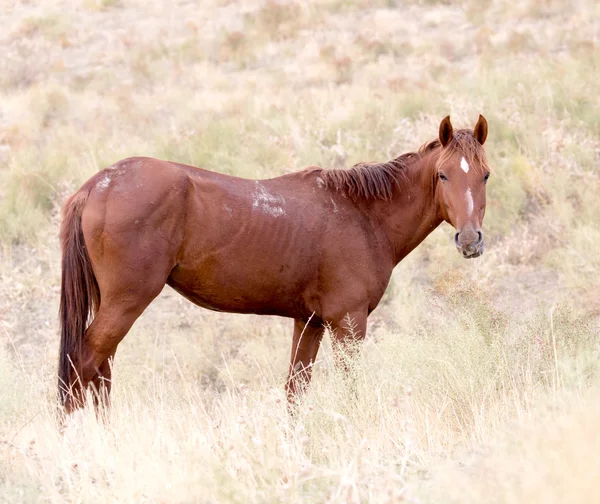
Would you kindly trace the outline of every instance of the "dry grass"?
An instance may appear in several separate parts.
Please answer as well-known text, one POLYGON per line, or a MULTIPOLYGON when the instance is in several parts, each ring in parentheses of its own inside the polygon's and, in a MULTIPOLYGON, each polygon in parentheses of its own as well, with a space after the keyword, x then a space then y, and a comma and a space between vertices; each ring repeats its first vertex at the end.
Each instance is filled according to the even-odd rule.
POLYGON ((318 363, 314 384, 294 418, 287 415, 281 382, 285 363, 281 350, 273 361, 267 351, 277 341, 283 347, 289 337, 284 326, 261 329, 237 341, 238 351, 220 358, 211 354, 213 322, 198 341, 175 341, 156 335, 153 344, 140 345, 139 336, 151 337, 147 330, 135 329, 119 358, 113 407, 106 422, 98 422, 90 408, 72 419, 62 437, 57 429, 53 388, 4 351, 1 355, 3 402, 3 483, 7 499, 88 502, 115 500, 126 502, 152 501, 259 502, 395 502, 402 496, 411 501, 481 502, 492 487, 498 502, 526 502, 534 492, 543 492, 549 502, 559 489, 561 500, 595 499, 594 472, 581 484, 578 472, 571 472, 571 459, 581 469, 593 460, 598 432, 593 419, 598 407, 598 325, 565 312, 539 313, 520 324, 486 320, 480 306, 466 306, 463 287, 459 287, 424 305, 434 313, 434 317, 398 317, 390 324, 373 329, 374 339, 368 341, 348 380, 333 369, 328 347, 318 363), (545 489, 545 477, 557 481, 555 490, 545 489), (187 358, 191 353, 199 356, 192 369, 187 358), (22 397, 38 397, 36 402, 21 403, 22 397))
POLYGON ((567 6, 561 1, 417 2, 276 1, 177 3, 95 0, 14 3, 1 11, 0 58, 0 397, 0 502, 431 502, 597 502, 598 396, 598 292, 600 117, 599 5, 583 0, 567 6), (481 111, 490 121, 488 156, 493 166, 485 225, 487 252, 477 261, 465 262, 453 251, 444 225, 398 267, 383 302, 370 320, 370 335, 349 383, 333 369, 327 344, 317 367, 314 383, 294 420, 286 414, 282 388, 291 338, 289 321, 208 313, 166 290, 138 321, 118 351, 114 406, 105 425, 86 410, 60 437, 54 416, 59 271, 58 210, 65 196, 97 170, 129 155, 151 155, 253 178, 274 176, 312 164, 347 166, 363 160, 384 160, 416 148, 434 136, 441 118, 450 113, 455 126, 471 126, 481 111))

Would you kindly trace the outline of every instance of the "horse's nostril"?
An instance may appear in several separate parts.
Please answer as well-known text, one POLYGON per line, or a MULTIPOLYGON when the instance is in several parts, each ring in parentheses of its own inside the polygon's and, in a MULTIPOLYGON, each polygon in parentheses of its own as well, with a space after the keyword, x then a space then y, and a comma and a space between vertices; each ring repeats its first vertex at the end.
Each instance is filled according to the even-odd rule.
POLYGON ((483 236, 482 231, 468 230, 463 232, 459 231, 454 236, 454 241, 457 248, 464 257, 470 257, 475 255, 483 245, 483 236))

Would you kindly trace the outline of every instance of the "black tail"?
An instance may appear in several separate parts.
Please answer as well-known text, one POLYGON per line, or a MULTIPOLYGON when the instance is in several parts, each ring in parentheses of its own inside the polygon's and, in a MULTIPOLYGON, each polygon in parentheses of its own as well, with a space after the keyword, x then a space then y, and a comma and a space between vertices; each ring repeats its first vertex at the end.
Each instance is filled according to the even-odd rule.
POLYGON ((89 321, 97 311, 100 300, 100 292, 85 245, 81 222, 81 215, 89 194, 88 192, 80 191, 69 198, 63 208, 63 218, 61 226, 60 236, 62 247, 62 273, 60 307, 60 318, 61 334, 58 375, 59 379, 58 387, 61 404, 65 405, 71 389, 74 370, 81 376, 81 363, 80 359, 84 334, 89 321))

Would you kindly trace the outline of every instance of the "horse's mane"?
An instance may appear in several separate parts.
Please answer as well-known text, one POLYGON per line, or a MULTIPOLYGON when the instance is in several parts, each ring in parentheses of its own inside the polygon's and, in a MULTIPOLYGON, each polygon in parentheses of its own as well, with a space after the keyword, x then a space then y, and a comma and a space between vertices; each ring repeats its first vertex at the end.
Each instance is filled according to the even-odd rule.
MULTIPOLYGON (((352 200, 365 199, 376 199, 391 200, 393 193, 393 189, 395 185, 399 186, 408 179, 407 171, 409 166, 434 150, 441 148, 441 143, 437 138, 421 146, 417 152, 409 152, 389 161, 380 163, 358 163, 348 169, 322 169, 320 175, 326 188, 346 193, 352 200)), ((463 129, 454 131, 453 139, 441 152, 437 161, 433 166, 436 170, 454 154, 459 153, 465 156, 471 165, 483 170, 489 170, 489 168, 483 147, 474 137, 472 130, 463 129)))
POLYGON ((322 169, 320 175, 327 188, 338 191, 344 191, 352 200, 365 199, 377 199, 390 200, 392 197, 394 185, 398 185, 407 180, 407 174, 408 166, 439 146, 439 140, 434 140, 424 145, 416 152, 411 152, 403 154, 398 157, 386 162, 376 163, 360 162, 348 169, 322 169))

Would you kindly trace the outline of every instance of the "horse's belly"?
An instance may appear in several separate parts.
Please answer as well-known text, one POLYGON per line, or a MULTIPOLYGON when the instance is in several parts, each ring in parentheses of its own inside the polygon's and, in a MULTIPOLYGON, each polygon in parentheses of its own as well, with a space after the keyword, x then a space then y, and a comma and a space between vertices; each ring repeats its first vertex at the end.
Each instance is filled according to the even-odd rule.
POLYGON ((277 315, 291 317, 302 315, 303 310, 301 305, 302 289, 296 282, 278 275, 276 271, 267 273, 263 271, 233 270, 229 272, 229 268, 219 268, 215 270, 193 271, 187 271, 181 268, 175 268, 169 277, 167 283, 184 297, 199 306, 216 311, 239 313, 247 313, 277 315))

